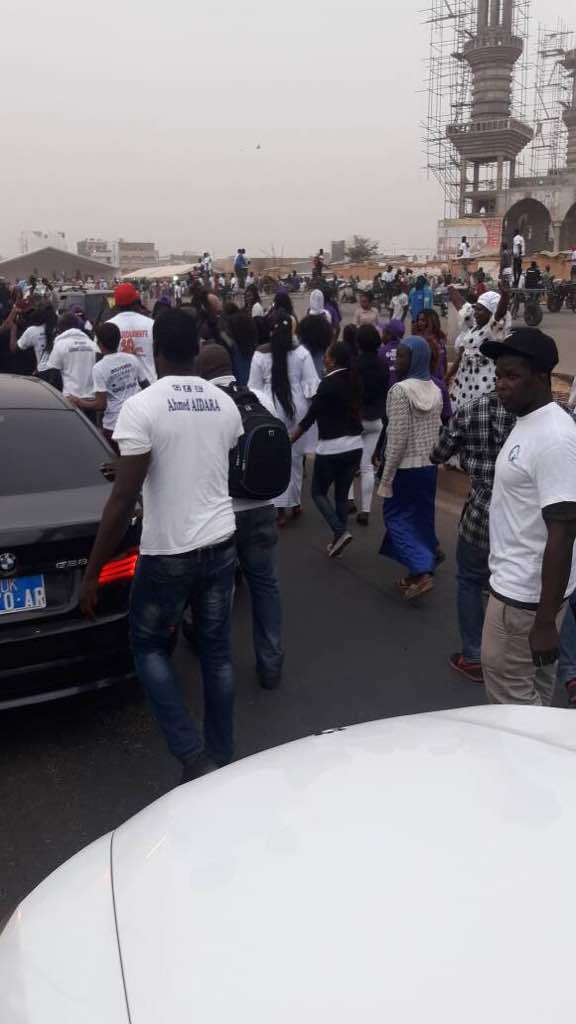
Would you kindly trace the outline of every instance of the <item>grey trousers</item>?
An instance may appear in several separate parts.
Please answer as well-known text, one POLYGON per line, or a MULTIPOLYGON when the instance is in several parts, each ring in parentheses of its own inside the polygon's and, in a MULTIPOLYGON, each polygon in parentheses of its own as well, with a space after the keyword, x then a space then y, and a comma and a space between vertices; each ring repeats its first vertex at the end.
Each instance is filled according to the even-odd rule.
MULTIPOLYGON (((484 622, 481 657, 486 693, 490 703, 551 706, 556 682, 557 663, 541 667, 534 666, 528 638, 536 615, 535 611, 520 609, 505 604, 490 595, 484 622)), ((565 612, 564 606, 555 620, 560 631, 565 612)))

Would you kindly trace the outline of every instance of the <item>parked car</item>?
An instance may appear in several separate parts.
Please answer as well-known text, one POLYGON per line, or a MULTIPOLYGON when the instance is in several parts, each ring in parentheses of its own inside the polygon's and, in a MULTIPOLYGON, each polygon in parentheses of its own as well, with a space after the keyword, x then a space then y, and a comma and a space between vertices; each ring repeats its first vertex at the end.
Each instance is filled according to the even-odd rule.
POLYGON ((81 578, 111 486, 100 467, 113 459, 113 453, 95 427, 57 391, 43 380, 0 374, 0 447, 2 466, 0 477, 0 709, 62 697, 127 679, 132 673, 127 637, 127 611, 130 582, 135 570, 140 532, 140 520, 135 517, 116 555, 102 570, 99 608, 94 622, 86 620, 79 611, 78 602, 81 578))
POLYGON ((192 1021, 302 1024, 391 1021, 395 1024, 543 1024, 569 1024, 576 1016, 572 944, 576 899, 567 870, 576 832, 576 736, 572 711, 501 706, 454 710, 376 722, 309 738, 249 758, 174 790, 62 866, 19 905, 0 938, 0 1019, 3 1024, 182 1024, 192 1021))
POLYGON ((111 304, 113 290, 91 289, 80 289, 67 286, 56 290, 58 313, 63 314, 80 308, 87 318, 94 326, 102 321, 110 319, 114 314, 111 304))

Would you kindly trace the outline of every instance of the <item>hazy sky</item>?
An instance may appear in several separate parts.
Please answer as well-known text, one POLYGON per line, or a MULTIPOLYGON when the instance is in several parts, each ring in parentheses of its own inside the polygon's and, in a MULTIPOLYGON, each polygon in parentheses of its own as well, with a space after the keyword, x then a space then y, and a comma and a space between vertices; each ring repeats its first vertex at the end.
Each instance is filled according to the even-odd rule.
MULTIPOLYGON (((84 236, 156 241, 163 252, 205 248, 223 255, 244 244, 252 255, 271 252, 300 255, 355 233, 371 235, 386 249, 432 246, 442 205, 439 187, 426 177, 420 127, 427 99, 421 91, 428 38, 422 12, 427 0, 357 0, 351 5, 332 0, 293 0, 285 4, 253 0, 211 2, 103 0, 93 7, 66 0, 30 0, 24 17, 18 4, 9 4, 3 14, 2 80, 4 153, 1 165, 0 251, 5 257, 16 252, 21 229, 65 230, 71 243, 84 236)), ((549 23, 567 11, 565 0, 533 0, 533 34, 539 17, 549 23)))

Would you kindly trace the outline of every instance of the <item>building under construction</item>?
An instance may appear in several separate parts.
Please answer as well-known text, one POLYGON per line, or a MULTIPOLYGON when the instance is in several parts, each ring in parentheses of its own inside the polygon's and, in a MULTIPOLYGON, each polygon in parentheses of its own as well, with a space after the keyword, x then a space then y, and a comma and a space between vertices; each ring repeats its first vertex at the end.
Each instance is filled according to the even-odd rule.
POLYGON ((503 239, 510 241, 519 227, 526 240, 528 252, 559 252, 576 246, 576 38, 563 23, 552 29, 540 27, 531 45, 530 0, 434 0, 426 18, 430 29, 430 51, 427 66, 428 108, 426 127, 427 166, 443 187, 446 214, 439 231, 439 254, 445 258, 453 254, 462 235, 467 235, 473 249, 498 250, 503 239))

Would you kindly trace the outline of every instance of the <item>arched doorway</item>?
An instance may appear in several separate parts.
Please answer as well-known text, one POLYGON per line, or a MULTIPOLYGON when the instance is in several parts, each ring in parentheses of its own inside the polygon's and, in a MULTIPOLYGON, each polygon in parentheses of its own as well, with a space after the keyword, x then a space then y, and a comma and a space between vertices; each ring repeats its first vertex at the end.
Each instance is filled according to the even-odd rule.
POLYGON ((543 204, 531 198, 526 198, 514 204, 506 214, 503 226, 503 239, 511 243, 518 227, 526 242, 527 254, 553 249, 553 235, 551 218, 549 212, 543 204))
POLYGON ((568 212, 562 224, 560 236, 560 249, 564 251, 576 247, 576 203, 574 203, 568 212))

